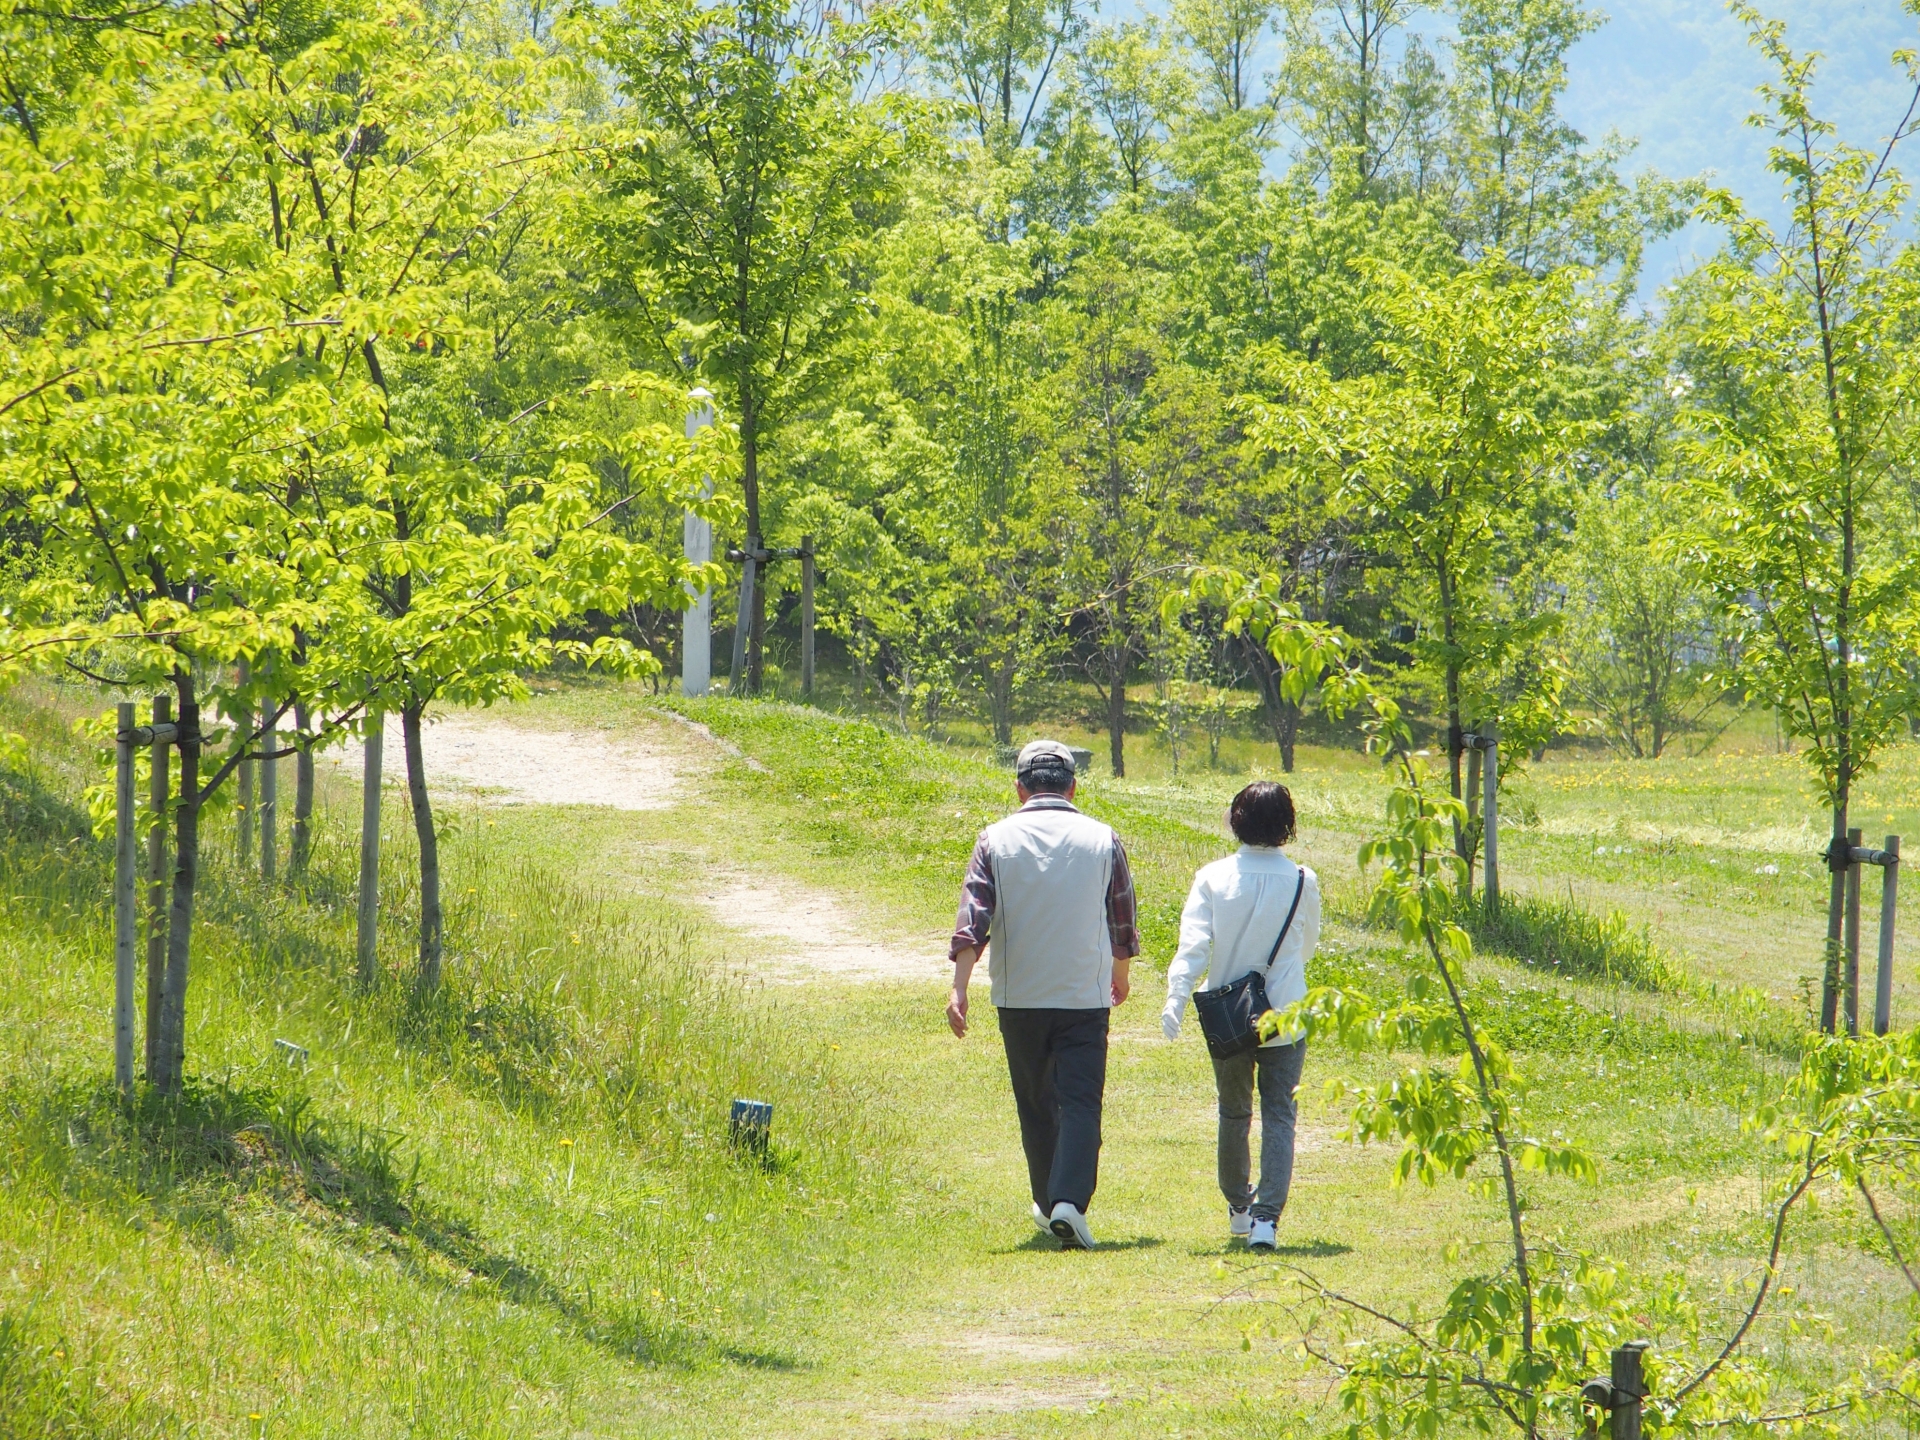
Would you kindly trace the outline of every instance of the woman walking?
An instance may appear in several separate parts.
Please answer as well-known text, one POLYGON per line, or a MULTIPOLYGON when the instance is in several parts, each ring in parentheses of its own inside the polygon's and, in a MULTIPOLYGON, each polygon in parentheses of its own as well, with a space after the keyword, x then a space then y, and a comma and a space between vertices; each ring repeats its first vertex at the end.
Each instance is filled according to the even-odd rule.
MULTIPOLYGON (((1236 853, 1198 870, 1183 912, 1179 950, 1168 970, 1163 1030, 1169 1040, 1178 1039, 1185 1005, 1198 980, 1202 990, 1221 990, 1255 971, 1263 974, 1268 1005, 1281 1011, 1306 996, 1305 967, 1317 944, 1321 917, 1319 886, 1314 872, 1293 862, 1281 849, 1295 837, 1296 815, 1290 791, 1275 782, 1259 781, 1244 787, 1232 801, 1227 822, 1241 846, 1236 853)), ((1293 1171, 1297 1091, 1307 1043, 1298 1031, 1213 1063, 1218 1093, 1218 1179, 1229 1208, 1229 1234, 1248 1238, 1251 1249, 1272 1250, 1276 1243, 1276 1223, 1286 1204, 1293 1171), (1256 1081, 1262 1125, 1260 1178, 1256 1189, 1251 1180, 1250 1133, 1256 1081)))

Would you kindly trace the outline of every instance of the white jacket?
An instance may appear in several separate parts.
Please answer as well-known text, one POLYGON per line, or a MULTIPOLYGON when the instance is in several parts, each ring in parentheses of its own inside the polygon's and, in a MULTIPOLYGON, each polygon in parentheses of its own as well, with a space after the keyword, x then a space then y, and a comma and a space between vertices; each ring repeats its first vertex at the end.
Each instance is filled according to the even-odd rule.
MULTIPOLYGON (((1167 998, 1162 1025, 1169 1037, 1177 1036, 1186 1002, 1196 987, 1209 990, 1222 987, 1263 966, 1292 904, 1298 877, 1304 877, 1299 907, 1265 982, 1269 1005, 1281 1011, 1306 995, 1305 965, 1317 946, 1321 921, 1321 902, 1317 877, 1276 848, 1243 845, 1236 853, 1199 869, 1182 913, 1179 949, 1167 971, 1167 998)), ((1276 1036, 1268 1045, 1284 1044, 1301 1037, 1297 1034, 1276 1036)))

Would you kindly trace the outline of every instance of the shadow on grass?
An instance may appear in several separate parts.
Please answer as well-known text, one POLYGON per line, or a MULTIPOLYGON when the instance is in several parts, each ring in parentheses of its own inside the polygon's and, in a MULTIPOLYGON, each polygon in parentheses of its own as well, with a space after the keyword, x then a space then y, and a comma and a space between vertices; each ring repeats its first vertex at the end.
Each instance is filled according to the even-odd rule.
MULTIPOLYGON (((1009 1255, 1025 1253, 1066 1253, 1060 1240, 1052 1235, 1036 1232, 1017 1245, 996 1249, 989 1252, 998 1255, 1009 1255)), ((1095 1252, 1147 1250, 1161 1247, 1165 1242, 1161 1237, 1139 1236, 1131 1238, 1114 1240, 1096 1238, 1095 1252)))
POLYGON ((787 1371, 799 1363, 784 1353, 741 1350, 636 1306, 597 1307, 522 1261, 492 1249, 466 1219, 431 1202, 418 1185, 418 1162, 402 1164, 399 1134, 360 1124, 333 1125, 315 1113, 311 1099, 299 1090, 191 1079, 178 1097, 166 1097, 144 1086, 125 1099, 110 1085, 88 1080, 60 1083, 36 1091, 20 1081, 0 1092, 0 1174, 15 1182, 30 1175, 77 1199, 105 1205, 133 1203, 224 1251, 234 1243, 232 1213, 241 1199, 266 1199, 297 1220, 323 1230, 344 1226, 373 1238, 413 1281, 450 1293, 471 1294, 473 1280, 487 1281, 507 1302, 548 1311, 582 1339, 636 1362, 689 1367, 713 1360, 787 1371))
POLYGON ((1353 1247, 1345 1243, 1317 1238, 1277 1245, 1272 1253, 1279 1256, 1294 1258, 1332 1258, 1353 1253, 1353 1247))
POLYGON ((1278 1245, 1271 1251, 1257 1253, 1250 1250, 1244 1239, 1234 1238, 1214 1246, 1197 1246, 1187 1252, 1196 1258, 1234 1256, 1245 1259, 1258 1259, 1273 1256, 1292 1259, 1307 1258, 1332 1258, 1352 1253, 1353 1247, 1343 1243, 1318 1238, 1278 1245))

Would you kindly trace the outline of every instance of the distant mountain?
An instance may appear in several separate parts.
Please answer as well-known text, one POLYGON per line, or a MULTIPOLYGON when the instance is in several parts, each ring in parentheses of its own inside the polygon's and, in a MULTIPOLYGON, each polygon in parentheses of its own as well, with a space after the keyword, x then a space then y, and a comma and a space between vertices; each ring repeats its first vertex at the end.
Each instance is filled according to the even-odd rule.
MULTIPOLYGON (((1772 70, 1719 0, 1604 0, 1609 23, 1581 42, 1569 56, 1570 83, 1563 109, 1570 121, 1594 141, 1611 129, 1641 141, 1633 169, 1649 166, 1675 177, 1711 172, 1715 182, 1736 191, 1755 210, 1778 222, 1783 212, 1779 179, 1766 169, 1769 135, 1743 123, 1758 104, 1754 87, 1772 77, 1772 70)), ((1905 13, 1899 0, 1765 0, 1761 8, 1786 20, 1793 49, 1822 53, 1815 104, 1852 144, 1877 145, 1899 122, 1912 92, 1904 72, 1889 59, 1896 48, 1920 49, 1920 21, 1905 13)), ((1698 225, 1648 256, 1648 291, 1718 247, 1718 234, 1698 225)), ((1904 170, 1920 182, 1920 137, 1914 137, 1904 170)))

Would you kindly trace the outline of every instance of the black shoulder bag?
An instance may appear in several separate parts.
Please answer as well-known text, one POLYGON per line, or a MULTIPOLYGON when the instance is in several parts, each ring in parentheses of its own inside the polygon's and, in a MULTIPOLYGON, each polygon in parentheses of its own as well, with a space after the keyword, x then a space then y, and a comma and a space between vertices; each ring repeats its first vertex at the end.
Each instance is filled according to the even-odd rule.
POLYGON ((1304 890, 1304 870, 1299 875, 1292 904, 1264 966, 1223 987, 1195 992, 1193 999, 1210 1054, 1214 1059, 1226 1059, 1258 1049, 1263 1043, 1257 1029, 1258 1018, 1271 1008, 1268 1002, 1265 981, 1297 913, 1304 890))

